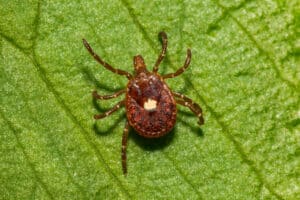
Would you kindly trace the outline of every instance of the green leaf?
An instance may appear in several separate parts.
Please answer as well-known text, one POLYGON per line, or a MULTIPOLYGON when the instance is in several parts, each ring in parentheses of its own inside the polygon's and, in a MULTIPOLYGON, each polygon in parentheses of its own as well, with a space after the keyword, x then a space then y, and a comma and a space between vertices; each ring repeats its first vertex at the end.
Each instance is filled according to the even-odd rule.
POLYGON ((240 0, 230 1, 134 1, 130 0, 114 1, 54 1, 2 1, 0 3, 0 92, 0 199, 292 199, 300 199, 300 87, 299 36, 300 2, 295 0, 244 1, 240 0), (182 76, 166 81, 173 90, 183 93, 202 106, 206 123, 199 129, 196 118, 187 108, 179 107, 178 120, 174 129, 167 137, 156 140, 146 140, 131 130, 128 142, 128 174, 126 178, 122 175, 120 154, 122 133, 125 122, 125 113, 123 109, 104 119, 95 122, 92 116, 107 110, 122 98, 97 102, 92 100, 91 93, 95 88, 101 94, 110 94, 126 86, 127 80, 104 69, 88 53, 82 44, 82 38, 86 38, 101 57, 115 67, 132 72, 132 56, 142 54, 150 70, 154 64, 162 47, 157 35, 162 29, 168 34, 169 42, 167 57, 160 67, 160 73, 171 73, 183 65, 187 48, 191 48, 193 56, 190 68, 182 76))

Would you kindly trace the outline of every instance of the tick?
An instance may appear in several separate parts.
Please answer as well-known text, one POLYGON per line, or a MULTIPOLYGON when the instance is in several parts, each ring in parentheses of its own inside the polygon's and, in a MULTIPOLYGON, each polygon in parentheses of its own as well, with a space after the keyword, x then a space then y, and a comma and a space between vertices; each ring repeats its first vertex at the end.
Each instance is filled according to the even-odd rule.
POLYGON ((176 122, 177 109, 175 104, 178 104, 189 108, 199 119, 198 124, 200 125, 204 124, 204 120, 200 106, 184 95, 177 92, 172 92, 164 80, 175 77, 183 73, 189 66, 191 59, 191 50, 187 48, 187 54, 184 65, 175 72, 163 75, 158 74, 159 66, 166 54, 168 40, 165 32, 160 32, 159 35, 162 39, 162 49, 151 73, 146 68, 143 57, 140 55, 134 56, 133 60, 134 70, 134 74, 113 67, 104 61, 96 54, 87 41, 83 38, 83 43, 89 53, 93 56, 95 60, 108 70, 119 75, 125 76, 128 80, 126 88, 109 95, 99 95, 95 90, 92 94, 95 99, 105 100, 115 98, 125 93, 125 98, 105 113, 94 115, 94 119, 101 119, 110 115, 121 107, 125 106, 127 118, 123 132, 121 153, 122 165, 122 169, 125 176, 127 172, 126 153, 127 142, 129 127, 131 127, 140 135, 146 138, 158 138, 163 136, 172 130, 176 122))

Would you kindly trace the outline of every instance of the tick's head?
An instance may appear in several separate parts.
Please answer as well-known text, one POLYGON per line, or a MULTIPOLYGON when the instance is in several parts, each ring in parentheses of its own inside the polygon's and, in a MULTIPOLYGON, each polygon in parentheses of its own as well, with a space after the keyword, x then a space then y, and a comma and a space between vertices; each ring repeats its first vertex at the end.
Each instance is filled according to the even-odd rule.
POLYGON ((134 56, 134 67, 136 74, 139 74, 143 72, 146 73, 148 72, 146 68, 146 65, 145 65, 143 57, 140 55, 136 55, 138 56, 134 56))

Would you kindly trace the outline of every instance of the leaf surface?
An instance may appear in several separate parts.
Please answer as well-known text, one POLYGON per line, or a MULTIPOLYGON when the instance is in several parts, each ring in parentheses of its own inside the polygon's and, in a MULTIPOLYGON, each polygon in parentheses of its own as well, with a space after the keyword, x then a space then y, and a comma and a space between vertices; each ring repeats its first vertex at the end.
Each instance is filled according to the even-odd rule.
POLYGON ((129 0, 115 1, 97 1, 57 2, 35 1, 24 2, 12 1, 0 1, 0 90, 0 199, 7 199, 212 199, 300 199, 300 107, 299 98, 300 94, 299 29, 300 1, 240 1, 150 1, 141 3, 129 0), (123 98, 97 102, 92 100, 91 93, 95 88, 101 94, 111 94, 125 87, 127 82, 125 78, 107 71, 90 56, 82 44, 82 38, 86 38, 94 49, 105 61, 118 68, 133 72, 132 59, 134 55, 142 54, 149 69, 153 66, 161 49, 157 33, 163 30, 168 34, 168 53, 159 70, 162 74, 173 72, 183 65, 187 48, 192 48, 192 65, 181 76, 166 81, 173 90, 183 93, 202 106, 206 124, 198 128, 196 118, 187 108, 179 107, 178 120, 174 129, 167 137, 156 140, 148 140, 138 136, 131 129, 128 143, 128 174, 125 178, 122 173, 120 155, 122 133, 125 122, 124 108, 104 119, 95 122, 92 115, 106 111, 123 98))

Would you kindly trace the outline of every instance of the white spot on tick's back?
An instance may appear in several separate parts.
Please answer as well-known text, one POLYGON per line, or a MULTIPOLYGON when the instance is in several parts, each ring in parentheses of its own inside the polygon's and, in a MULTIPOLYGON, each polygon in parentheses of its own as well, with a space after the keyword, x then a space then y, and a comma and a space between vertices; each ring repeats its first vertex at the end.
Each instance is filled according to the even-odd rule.
POLYGON ((133 86, 138 89, 139 89, 139 86, 135 83, 134 82, 133 86))
POLYGON ((144 104, 144 109, 146 109, 148 111, 154 111, 156 109, 157 105, 157 101, 149 98, 144 104))

